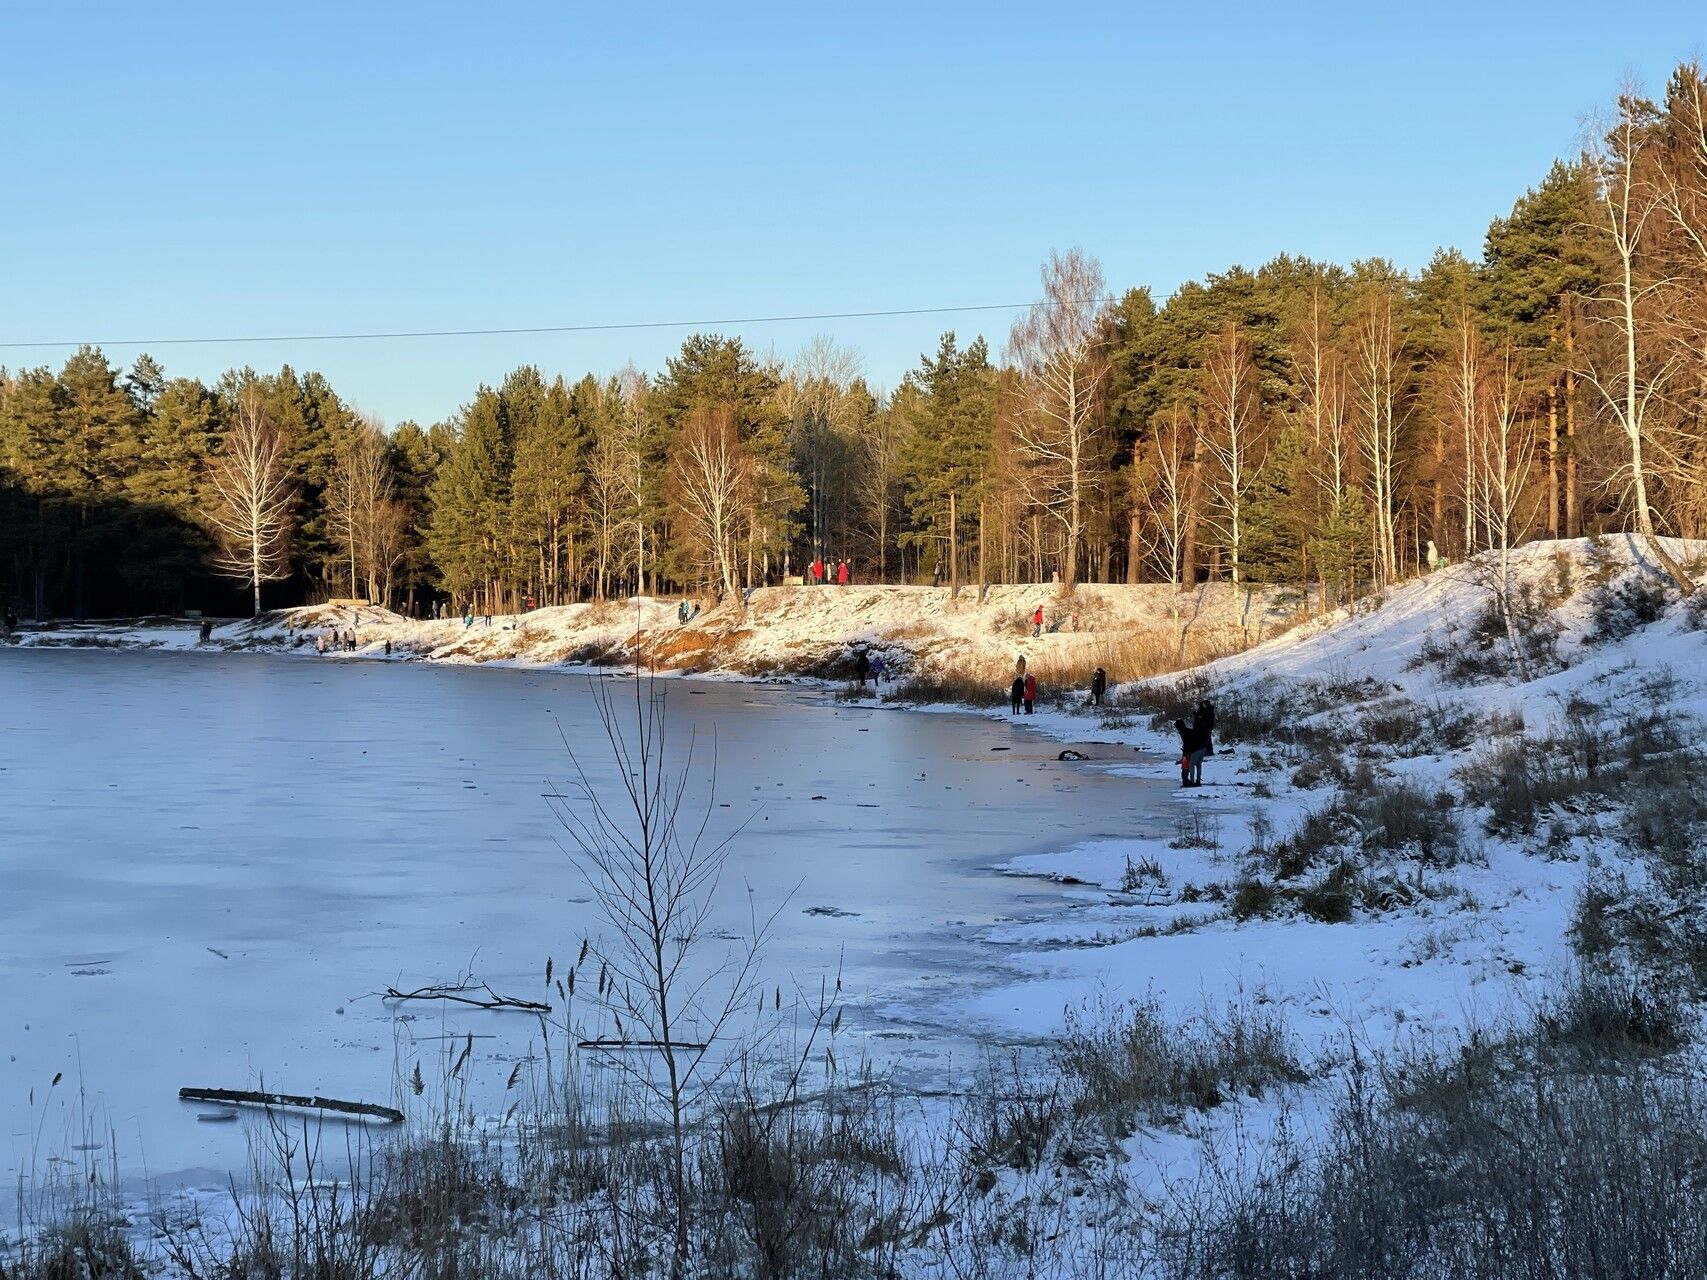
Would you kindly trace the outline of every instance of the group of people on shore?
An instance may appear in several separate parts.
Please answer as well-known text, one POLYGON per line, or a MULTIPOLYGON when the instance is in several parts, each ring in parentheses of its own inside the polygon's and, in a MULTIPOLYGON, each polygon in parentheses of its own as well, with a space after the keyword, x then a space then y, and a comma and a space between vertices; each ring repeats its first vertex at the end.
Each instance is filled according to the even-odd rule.
POLYGON ((849 585, 851 580, 851 568, 846 560, 837 561, 832 567, 820 558, 816 558, 809 567, 811 578, 811 585, 826 585, 832 583, 843 586, 849 585))

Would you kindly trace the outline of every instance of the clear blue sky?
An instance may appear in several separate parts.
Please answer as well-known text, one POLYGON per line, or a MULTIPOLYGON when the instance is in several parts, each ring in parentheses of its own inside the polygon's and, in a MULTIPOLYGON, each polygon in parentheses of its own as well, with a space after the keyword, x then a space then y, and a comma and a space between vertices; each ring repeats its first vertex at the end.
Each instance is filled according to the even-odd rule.
MULTIPOLYGON (((1626 72, 1657 88, 1707 31, 1698 3, 1000 5, 827 3, 789 4, 11 4, 5 11, 0 116, 0 342, 630 322, 1021 301, 1035 295, 1037 267, 1052 248, 1077 245, 1102 258, 1111 286, 1157 288, 1285 251, 1342 261, 1381 254, 1415 268, 1443 243, 1478 252, 1484 227, 1577 142, 1585 115, 1608 105, 1626 72)), ((564 374, 662 365, 684 330, 605 334, 154 348, 169 372, 211 377, 232 363, 321 369, 348 399, 387 422, 440 419, 521 362, 564 374)), ((946 327, 1004 336, 1008 315, 749 326, 748 344, 787 357, 821 329, 860 350, 871 380, 889 388, 946 327)), ((60 363, 67 349, 0 350, 0 364, 60 363)), ((108 347, 125 364, 137 348, 108 347)))

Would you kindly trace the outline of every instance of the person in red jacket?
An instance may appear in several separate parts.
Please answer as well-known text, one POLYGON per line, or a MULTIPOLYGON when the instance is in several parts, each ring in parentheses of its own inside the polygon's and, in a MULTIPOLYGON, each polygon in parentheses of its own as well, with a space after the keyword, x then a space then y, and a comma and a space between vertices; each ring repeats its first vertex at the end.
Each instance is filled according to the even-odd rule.
POLYGON ((1038 605, 1033 615, 1034 631, 1034 638, 1040 636, 1044 621, 1044 609, 1042 605, 1038 605))
POLYGON ((1024 686, 1024 711, 1027 716, 1033 714, 1033 707, 1037 690, 1037 680, 1035 674, 1026 674, 1024 686))
POLYGON ((838 584, 842 586, 848 585, 849 581, 849 570, 846 560, 838 562, 837 575, 838 584))

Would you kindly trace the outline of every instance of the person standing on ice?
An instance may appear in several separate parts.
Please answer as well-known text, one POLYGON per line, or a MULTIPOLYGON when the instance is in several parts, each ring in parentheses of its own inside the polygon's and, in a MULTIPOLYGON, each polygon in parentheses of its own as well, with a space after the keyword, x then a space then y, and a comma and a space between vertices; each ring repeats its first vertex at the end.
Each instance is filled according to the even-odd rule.
POLYGON ((883 659, 881 654, 872 654, 870 663, 874 689, 880 687, 883 670, 883 659))
POLYGON ((1032 620, 1034 628, 1033 635, 1035 639, 1041 635, 1044 622, 1044 609, 1041 604, 1035 609, 1032 620))
POLYGON ((1032 715, 1037 691, 1037 680, 1035 674, 1026 674, 1024 685, 1024 711, 1026 715, 1032 715))
POLYGON ((1180 787, 1188 787, 1196 785, 1191 779, 1191 759, 1196 743, 1196 733, 1194 727, 1188 724, 1182 719, 1176 719, 1173 723, 1181 741, 1180 772, 1180 787))
POLYGON ((1096 706, 1102 706, 1107 682, 1106 671, 1100 666, 1095 669, 1091 682, 1091 696, 1092 704, 1096 706))
POLYGON ((863 690, 870 674, 871 664, 870 658, 865 651, 861 649, 856 659, 855 667, 861 689, 863 690))
POLYGON ((1025 677, 1021 674, 1016 673, 1010 687, 1011 714, 1016 715, 1020 714, 1025 693, 1026 684, 1025 677))
POLYGON ((1182 785, 1196 787, 1202 785, 1201 773, 1203 762, 1213 751, 1213 741, 1214 713, 1212 705, 1205 699, 1194 709, 1192 722, 1189 726, 1182 724, 1175 725, 1181 732, 1184 755, 1182 762, 1182 785))

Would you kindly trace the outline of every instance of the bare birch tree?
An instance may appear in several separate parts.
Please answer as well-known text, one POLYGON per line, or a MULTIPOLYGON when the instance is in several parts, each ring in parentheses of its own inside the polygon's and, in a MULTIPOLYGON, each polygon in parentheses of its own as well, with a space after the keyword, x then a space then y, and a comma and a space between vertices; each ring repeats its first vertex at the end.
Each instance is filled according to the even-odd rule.
POLYGON ((1602 292, 1588 311, 1593 322, 1609 340, 1600 345, 1606 357, 1590 359, 1582 370, 1586 381, 1595 389, 1626 440, 1626 456, 1616 476, 1632 504, 1638 532, 1652 545, 1656 530, 1649 497, 1649 463, 1646 452, 1652 414, 1665 395, 1677 363, 1676 352, 1649 351, 1644 340, 1650 303, 1671 283, 1665 276, 1647 272, 1644 254, 1663 217, 1663 196, 1647 169, 1649 131, 1642 102, 1631 85, 1620 96, 1618 121, 1587 149, 1586 160, 1594 181, 1597 220, 1592 228, 1609 261, 1602 292))
POLYGON ((1299 412, 1311 442, 1311 456, 1316 462, 1316 482, 1329 497, 1329 506, 1343 494, 1349 482, 1348 442, 1346 437, 1347 393, 1344 363, 1335 346, 1333 329, 1328 317, 1322 289, 1319 284, 1312 288, 1308 315, 1293 333, 1292 362, 1299 390, 1299 412))
POLYGON ((266 418, 258 395, 251 391, 239 402, 236 417, 207 472, 213 502, 203 512, 216 537, 218 553, 214 564, 220 573, 251 585, 255 617, 261 613, 260 592, 262 583, 289 577, 289 546, 297 497, 285 464, 283 441, 266 418))
POLYGON ((647 452, 644 445, 647 429, 647 400, 649 385, 647 377, 630 362, 616 375, 627 423, 622 438, 627 464, 625 470, 628 505, 631 514, 634 551, 635 593, 645 594, 648 565, 648 497, 647 452))
POLYGON ((623 430, 627 413, 624 408, 621 419, 613 415, 601 421, 587 456, 587 492, 585 508, 595 555, 594 591, 598 599, 606 599, 612 575, 624 564, 618 539, 633 519, 629 480, 633 467, 623 430))
POLYGON ((1184 589, 1185 562, 1191 517, 1190 464, 1197 446, 1197 425, 1188 406, 1176 403, 1162 410, 1151 421, 1150 439, 1144 443, 1132 469, 1133 503, 1145 514, 1140 524, 1145 560, 1171 586, 1170 601, 1176 644, 1183 644, 1180 597, 1184 589))
POLYGON ((1530 669, 1520 641, 1515 613, 1510 552, 1530 532, 1525 517, 1533 507, 1528 494, 1536 443, 1533 423, 1521 413, 1526 387, 1516 354, 1507 342, 1498 368, 1485 393, 1486 410, 1473 413, 1475 429, 1468 469, 1472 474, 1473 524, 1481 528, 1491 559, 1492 586, 1512 657, 1522 679, 1530 679, 1530 669))
POLYGON ((1377 581, 1388 582, 1398 575, 1395 517, 1400 423, 1398 412, 1401 340, 1395 320, 1392 291, 1380 283, 1369 287, 1355 336, 1353 375, 1359 424, 1359 444, 1367 468, 1374 522, 1377 581))
POLYGON ((1108 366, 1104 349, 1106 285, 1099 262, 1075 249, 1052 255, 1042 271, 1043 299, 1015 324, 1009 339, 1008 354, 1021 371, 1027 396, 1024 410, 1015 417, 1013 430, 1031 500, 1059 524, 1063 540, 1062 576, 1068 586, 1078 581, 1088 512, 1105 487, 1109 465, 1103 442, 1105 424, 1101 392, 1108 366))
POLYGON ((1476 523, 1479 506, 1477 499, 1478 470, 1476 464, 1477 441, 1482 437, 1481 420, 1486 398, 1485 393, 1482 342, 1477 317, 1467 304, 1460 311, 1453 324, 1446 395, 1454 420, 1454 428, 1460 435, 1465 462, 1463 474, 1464 529, 1464 555, 1470 555, 1478 546, 1476 523))
POLYGON ((853 461, 857 455, 858 410, 853 387, 861 372, 861 360, 856 351, 820 334, 796 355, 778 389, 778 398, 790 422, 791 450, 797 472, 805 482, 813 551, 818 556, 842 556, 846 548, 830 546, 838 529, 845 528, 847 513, 852 504, 853 461))
POLYGON ((328 525, 349 573, 349 594, 353 597, 363 593, 358 586, 365 580, 367 598, 383 603, 379 598, 380 557, 378 544, 385 510, 393 495, 393 479, 384 432, 371 420, 355 418, 339 443, 325 497, 328 525))
POLYGON ((1236 324, 1229 323, 1213 340, 1204 367, 1202 449, 1211 463, 1209 483, 1211 499, 1204 517, 1229 555, 1231 581, 1236 588, 1243 582, 1242 559, 1245 531, 1245 506, 1261 462, 1263 422, 1255 368, 1248 343, 1236 324))
POLYGON ((752 466, 740 439, 732 410, 726 407, 698 409, 689 417, 673 447, 669 468, 669 492, 672 508, 680 522, 684 544, 693 565, 704 581, 718 583, 722 594, 732 594, 738 589, 740 558, 739 538, 751 523, 752 466))
POLYGON ((889 567, 888 551, 895 538, 893 525, 902 477, 902 462, 907 418, 890 404, 878 409, 863 435, 856 465, 854 492, 865 525, 875 545, 878 582, 886 581, 889 567))

